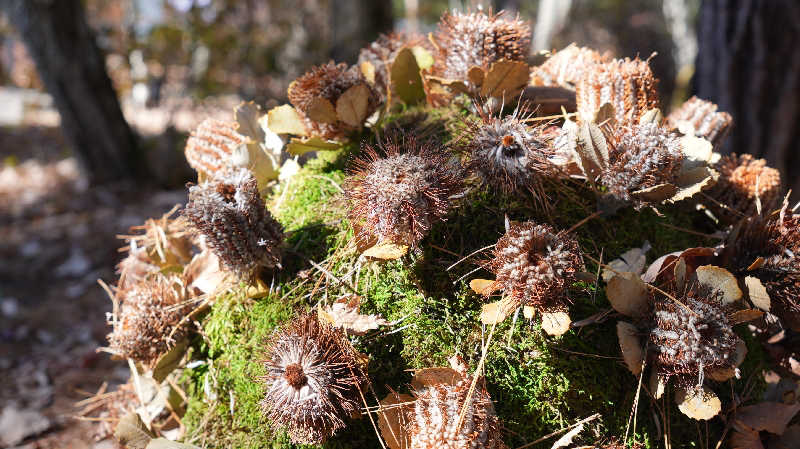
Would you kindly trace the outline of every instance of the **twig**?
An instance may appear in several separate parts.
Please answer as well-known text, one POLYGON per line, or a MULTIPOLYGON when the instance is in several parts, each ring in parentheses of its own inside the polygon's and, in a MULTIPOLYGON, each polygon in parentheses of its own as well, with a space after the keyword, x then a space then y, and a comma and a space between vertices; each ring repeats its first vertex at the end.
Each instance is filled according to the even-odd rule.
POLYGON ((524 445, 515 449, 524 449, 532 446, 555 436, 559 434, 567 431, 578 426, 599 418, 601 415, 600 413, 596 413, 592 415, 571 425, 553 432, 542 437, 530 443, 524 445))

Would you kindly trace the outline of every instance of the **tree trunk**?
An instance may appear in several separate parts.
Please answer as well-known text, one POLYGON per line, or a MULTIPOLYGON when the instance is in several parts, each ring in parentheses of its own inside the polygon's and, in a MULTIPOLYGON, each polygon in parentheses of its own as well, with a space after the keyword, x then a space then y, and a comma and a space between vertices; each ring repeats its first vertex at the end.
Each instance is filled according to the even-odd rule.
MULTIPOLYGON (((334 0, 329 2, 329 13, 331 28, 330 56, 334 61, 352 63, 356 61, 360 49, 366 46, 378 37, 379 33, 388 33, 392 31, 393 27, 392 2, 388 1, 362 0, 334 0)), ((315 30, 309 30, 312 34, 315 30)))
POLYGON ((724 152, 749 153, 766 159, 769 164, 780 170, 786 185, 794 191, 796 197, 800 190, 800 153, 795 149, 800 138, 800 34, 800 3, 796 0, 704 0, 699 14, 698 25, 699 49, 695 82, 698 97, 717 103, 721 110, 731 113, 734 119, 734 128, 723 148, 724 152))
POLYGON ((61 117, 62 130, 85 169, 92 183, 102 183, 131 178, 145 171, 141 158, 135 147, 135 138, 121 111, 118 99, 106 71, 103 55, 97 46, 92 32, 86 20, 81 0, 0 0, 0 9, 6 13, 12 26, 18 30, 37 66, 38 72, 46 88, 53 97, 61 117))

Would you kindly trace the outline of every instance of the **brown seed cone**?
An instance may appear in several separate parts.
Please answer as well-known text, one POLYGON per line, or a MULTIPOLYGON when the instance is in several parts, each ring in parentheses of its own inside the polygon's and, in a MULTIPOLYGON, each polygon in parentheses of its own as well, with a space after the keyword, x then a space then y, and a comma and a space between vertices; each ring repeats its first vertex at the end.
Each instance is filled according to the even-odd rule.
POLYGON ((658 373, 667 376, 677 376, 679 382, 685 386, 701 385, 708 370, 734 368, 736 346, 739 340, 727 318, 728 308, 721 303, 722 294, 717 290, 713 290, 696 282, 689 282, 681 292, 673 288, 670 292, 672 298, 661 296, 654 300, 655 326, 650 335, 650 346, 655 350, 658 373), (678 300, 681 304, 677 304, 673 298, 678 300))
POLYGON ((508 223, 505 235, 499 239, 495 246, 493 259, 484 262, 483 266, 495 274, 497 285, 518 304, 531 306, 542 312, 567 311, 566 291, 575 281, 575 273, 584 269, 583 258, 577 240, 563 233, 557 233, 549 225, 538 225, 534 222, 508 223))
POLYGON ((264 413, 273 424, 286 429, 293 442, 299 444, 320 444, 346 426, 346 421, 361 409, 362 403, 362 393, 369 381, 358 360, 358 355, 342 330, 320 322, 315 312, 297 317, 281 329, 275 331, 267 343, 267 358, 264 363, 267 374, 260 379, 266 383, 267 391, 260 405, 264 413))
POLYGON ((637 58, 633 60, 626 58, 591 66, 576 83, 576 94, 577 116, 579 122, 592 122, 599 108, 606 103, 610 103, 614 108, 616 121, 621 124, 633 125, 638 123, 644 112, 659 107, 659 98, 657 90, 658 81, 654 76, 647 62, 637 58))
POLYGON ((332 123, 325 123, 312 120, 306 115, 314 99, 321 98, 329 101, 334 108, 340 96, 351 87, 361 84, 367 87, 369 91, 367 114, 369 116, 376 111, 379 105, 380 95, 366 80, 358 67, 354 66, 349 68, 344 63, 336 64, 330 62, 324 65, 316 66, 291 83, 288 89, 288 96, 289 100, 303 118, 306 125, 312 134, 328 139, 335 139, 344 136, 355 129, 338 120, 332 123))
POLYGON ((247 138, 237 132, 238 124, 209 118, 201 123, 191 134, 185 148, 185 156, 190 166, 199 173, 212 178, 217 172, 226 168, 235 149, 247 142, 247 138))
POLYGON ((204 237, 207 244, 229 269, 242 279, 247 280, 258 274, 259 269, 280 267, 280 251, 279 246, 283 239, 282 226, 272 217, 258 191, 257 182, 247 169, 232 169, 221 173, 209 181, 189 188, 189 200, 183 213, 195 229, 204 237))
POLYGON ((595 50, 585 47, 578 47, 574 43, 553 54, 542 64, 531 69, 531 84, 535 86, 562 87, 569 89, 574 89, 577 82, 593 69, 594 65, 608 62, 611 57, 607 54, 601 54, 595 50))
POLYGON ((384 100, 386 99, 390 86, 390 79, 389 70, 398 52, 403 48, 407 47, 420 46, 427 49, 432 50, 429 40, 421 35, 402 32, 396 32, 389 34, 382 34, 373 42, 368 46, 360 50, 358 61, 359 64, 366 62, 371 63, 375 68, 375 88, 384 100))
POLYGON ((469 13, 454 12, 444 14, 439 23, 435 38, 438 49, 438 55, 432 68, 432 74, 446 79, 468 81, 467 72, 474 66, 487 70, 492 63, 502 60, 525 61, 530 51, 530 24, 517 18, 507 19, 502 12, 489 15, 481 11, 469 13))
POLYGON ((153 361, 184 335, 182 330, 172 331, 180 324, 182 319, 192 310, 193 305, 180 277, 173 275, 166 276, 157 273, 139 282, 133 283, 116 291, 113 300, 118 304, 115 308, 115 315, 111 317, 109 323, 112 327, 112 331, 107 337, 111 350, 122 357, 148 363, 153 361))
POLYGON ((701 137, 711 142, 715 149, 719 149, 733 126, 733 121, 730 113, 718 111, 718 106, 714 103, 693 96, 679 107, 671 112, 666 119, 666 126, 674 130, 682 129, 687 123, 693 130, 693 135, 697 137, 701 137))
POLYGON ((718 181, 706 194, 713 200, 706 203, 717 218, 726 223, 733 223, 745 217, 751 216, 757 213, 756 196, 761 201, 761 211, 770 211, 776 208, 779 202, 782 188, 780 172, 773 168, 766 166, 765 159, 755 159, 749 154, 738 155, 733 154, 722 157, 714 167, 720 174, 718 181))
POLYGON ((364 243, 375 240, 403 245, 416 246, 429 231, 433 224, 444 219, 452 204, 451 197, 464 192, 463 170, 458 162, 443 148, 430 141, 420 141, 413 135, 408 135, 399 140, 397 136, 386 139, 380 149, 365 144, 362 150, 363 154, 351 163, 351 176, 343 187, 350 206, 349 219, 358 230, 356 237, 364 243))

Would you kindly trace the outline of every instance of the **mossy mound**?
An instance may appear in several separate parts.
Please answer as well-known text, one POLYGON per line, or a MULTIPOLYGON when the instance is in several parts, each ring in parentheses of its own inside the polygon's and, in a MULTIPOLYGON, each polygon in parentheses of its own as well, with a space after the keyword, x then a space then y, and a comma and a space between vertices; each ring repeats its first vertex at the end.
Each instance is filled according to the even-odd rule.
MULTIPOLYGON (((258 402, 263 394, 263 343, 276 326, 292 317, 297 310, 309 309, 355 290, 362 298, 362 313, 379 313, 397 325, 353 340, 357 348, 369 356, 369 373, 374 389, 366 398, 372 406, 391 389, 407 392, 412 369, 446 365, 448 357, 458 353, 475 369, 489 331, 480 324, 479 313, 485 300, 468 288, 469 279, 488 275, 480 271, 467 275, 486 254, 473 256, 448 269, 465 256, 494 242, 503 234, 505 214, 514 220, 537 220, 566 230, 596 211, 595 194, 579 184, 549 188, 549 208, 536 207, 528 197, 473 190, 421 244, 421 250, 395 261, 358 263, 358 253, 349 244, 353 233, 347 220, 340 187, 346 176, 345 163, 357 148, 353 145, 336 152, 326 152, 307 162, 296 176, 276 188, 269 200, 269 208, 289 233, 283 271, 274 272, 271 293, 258 299, 247 298, 242 290, 217 299, 202 321, 202 336, 195 337, 189 359, 202 362, 184 370, 183 381, 190 400, 183 422, 187 427, 186 440, 205 447, 278 448, 295 447, 280 429, 273 429, 260 413, 258 402), (336 278, 324 275, 314 266, 321 266, 336 278)), ((602 417, 589 423, 595 439, 626 435, 637 390, 637 378, 630 374, 621 359, 613 316, 602 322, 571 330, 561 338, 544 335, 536 319, 528 321, 521 317, 509 319, 496 327, 485 365, 487 385, 505 429, 505 442, 515 448, 598 412, 602 417)), ((653 245, 647 261, 669 252, 716 243, 701 233, 714 231, 710 221, 691 207, 678 205, 655 211, 624 209, 612 217, 591 219, 575 230, 583 251, 596 260, 608 261, 648 240, 653 245)), ((602 283, 576 283, 570 291, 572 319, 578 321, 610 309, 602 283)), ((323 446, 329 448, 375 448, 382 447, 366 414, 323 446)), ((662 400, 658 406, 670 408, 672 447, 696 447, 697 424, 679 413, 673 402, 662 400)), ((637 440, 649 447, 660 445, 661 433, 649 409, 654 406, 642 391, 636 425, 637 440)), ((758 344, 747 339, 751 354, 742 368, 742 379, 718 390, 724 402, 731 391, 741 391, 750 374, 759 370, 758 344)), ((587 258, 587 271, 598 272, 598 265, 587 258)), ((721 423, 715 421, 708 425, 720 428, 710 434, 721 434, 721 423)), ((533 447, 550 447, 550 440, 533 447)))

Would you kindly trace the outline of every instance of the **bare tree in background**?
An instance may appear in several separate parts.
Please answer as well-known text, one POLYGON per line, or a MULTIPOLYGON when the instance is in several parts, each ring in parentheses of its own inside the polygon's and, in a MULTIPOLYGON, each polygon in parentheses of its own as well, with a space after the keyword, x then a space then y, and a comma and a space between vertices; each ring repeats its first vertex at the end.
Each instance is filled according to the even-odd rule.
POLYGON ((84 167, 92 183, 102 183, 129 179, 145 171, 135 144, 135 138, 121 111, 117 97, 107 73, 103 56, 96 44, 93 32, 87 23, 81 0, 0 0, 0 9, 7 14, 9 21, 19 32, 37 66, 38 72, 47 90, 53 97, 61 117, 62 129, 84 167))
POLYGON ((800 31, 800 3, 796 0, 705 0, 701 6, 698 23, 699 50, 695 83, 698 96, 719 103, 720 109, 732 113, 735 123, 733 130, 724 148, 726 152, 749 153, 767 159, 769 164, 779 169, 796 196, 800 189, 800 153, 796 149, 800 136, 800 31))

